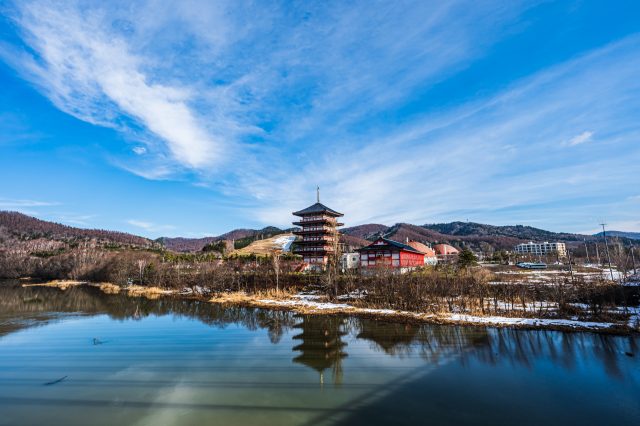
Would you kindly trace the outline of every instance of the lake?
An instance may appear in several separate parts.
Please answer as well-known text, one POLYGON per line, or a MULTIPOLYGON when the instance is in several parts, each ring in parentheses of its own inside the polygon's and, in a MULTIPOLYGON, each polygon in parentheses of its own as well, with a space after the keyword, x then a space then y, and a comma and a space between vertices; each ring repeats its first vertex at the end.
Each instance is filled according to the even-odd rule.
POLYGON ((383 424, 512 425, 640 425, 640 337, 488 328, 400 324, 346 316, 312 316, 272 310, 220 306, 205 302, 167 298, 153 300, 105 294, 92 287, 75 287, 64 291, 53 288, 23 288, 15 282, 0 282, 0 425, 258 425, 364 425, 383 424))

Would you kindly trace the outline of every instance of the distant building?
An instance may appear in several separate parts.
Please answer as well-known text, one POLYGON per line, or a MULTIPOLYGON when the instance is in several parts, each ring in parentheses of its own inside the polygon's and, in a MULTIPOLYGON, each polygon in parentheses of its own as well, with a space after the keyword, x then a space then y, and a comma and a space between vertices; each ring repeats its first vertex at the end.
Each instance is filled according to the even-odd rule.
POLYGON ((356 269, 359 265, 360 257, 359 253, 355 252, 351 252, 342 254, 341 259, 341 269, 344 271, 350 269, 356 269))
POLYGON ((381 267, 396 268, 405 271, 424 265, 424 254, 409 245, 388 239, 384 238, 379 238, 368 246, 358 249, 360 256, 360 267, 364 269, 369 268, 381 267))
POLYGON ((547 242, 539 243, 529 242, 527 243, 518 244, 515 248, 515 252, 518 254, 543 255, 552 254, 556 254, 561 257, 565 257, 567 253, 565 243, 559 242, 547 242))
POLYGON ((293 252, 302 256, 305 263, 309 264, 312 269, 321 269, 325 267, 328 262, 330 255, 334 254, 339 242, 339 235, 336 227, 344 225, 338 222, 337 218, 344 215, 320 203, 318 190, 317 202, 314 204, 304 209, 293 213, 293 215, 301 217, 300 220, 293 222, 293 224, 301 227, 292 232, 301 238, 297 240, 293 252))
POLYGON ((420 242, 416 241, 409 241, 407 244, 417 250, 424 254, 424 265, 437 265, 437 259, 436 252, 430 247, 420 242))
POLYGON ((455 255, 459 254, 459 250, 452 246, 447 244, 437 244, 433 246, 433 248, 437 255, 455 255))

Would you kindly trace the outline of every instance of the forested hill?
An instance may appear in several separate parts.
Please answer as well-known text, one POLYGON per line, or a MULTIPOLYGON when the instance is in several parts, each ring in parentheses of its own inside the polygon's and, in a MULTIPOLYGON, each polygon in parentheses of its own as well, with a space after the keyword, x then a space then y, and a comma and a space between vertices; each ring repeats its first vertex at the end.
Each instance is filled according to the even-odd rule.
POLYGON ((175 237, 177 238, 163 237, 157 240, 167 248, 167 249, 180 252, 195 252, 200 251, 208 244, 219 241, 234 241, 235 248, 241 248, 246 246, 258 239, 268 238, 288 231, 272 226, 261 229, 245 229, 247 228, 236 229, 217 236, 198 238, 189 238, 175 237))
MULTIPOLYGON (((614 230, 610 231, 606 231, 607 236, 618 237, 622 237, 636 240, 640 240, 640 232, 631 232, 617 231, 614 230)), ((601 238, 602 236, 602 232, 598 233, 594 235, 601 238)))
POLYGON ((103 242, 131 245, 136 246, 149 247, 154 245, 153 241, 143 237, 121 232, 96 229, 84 229, 63 225, 58 223, 41 220, 18 212, 4 211, 0 211, 0 228, 4 228, 4 231, 17 238, 24 239, 36 239, 41 238, 51 240, 67 241, 76 240, 95 240, 103 242))
MULTIPOLYGON (((467 222, 452 222, 448 223, 417 225, 401 223, 390 226, 379 224, 366 224, 341 229, 342 241, 353 247, 363 246, 381 236, 399 241, 412 240, 430 243, 448 243, 458 247, 468 247, 474 250, 510 250, 518 243, 530 241, 561 241, 576 245, 584 241, 596 241, 602 238, 601 234, 591 235, 583 235, 567 233, 557 233, 523 225, 505 226, 498 226, 467 222)), ((198 238, 174 238, 162 237, 155 241, 142 237, 122 232, 94 229, 83 229, 41 220, 18 212, 0 211, 0 241, 7 243, 12 240, 32 240, 36 239, 71 242, 79 240, 94 240, 101 243, 110 243, 143 247, 158 247, 162 245, 169 250, 183 252, 199 252, 208 244, 220 241, 234 241, 234 248, 242 248, 259 239, 268 238, 291 230, 269 226, 261 229, 236 229, 217 236, 198 238)), ((640 242, 638 233, 610 231, 606 234, 625 245, 636 244, 640 242)))
POLYGON ((587 236, 569 233, 558 233, 544 230, 528 226, 519 225, 507 226, 498 226, 469 222, 458 222, 435 224, 426 224, 421 227, 438 232, 442 234, 458 236, 492 236, 494 237, 501 236, 534 241, 551 241, 555 240, 570 241, 581 241, 585 238, 591 238, 587 236))
MULTIPOLYGON (((601 236, 584 235, 568 233, 557 233, 523 225, 503 226, 498 226, 467 222, 453 222, 449 223, 418 225, 400 223, 390 226, 375 224, 368 224, 345 228, 340 231, 347 235, 366 239, 372 241, 381 236, 399 241, 412 240, 429 243, 448 243, 460 248, 465 247, 480 251, 495 250, 511 250, 517 244, 530 241, 542 242, 547 241, 560 241, 576 245, 586 240, 587 242, 600 240, 601 236)), ((616 239, 625 245, 637 244, 638 240, 632 240, 622 233, 616 239)), ((607 235, 615 236, 612 232, 607 235)))

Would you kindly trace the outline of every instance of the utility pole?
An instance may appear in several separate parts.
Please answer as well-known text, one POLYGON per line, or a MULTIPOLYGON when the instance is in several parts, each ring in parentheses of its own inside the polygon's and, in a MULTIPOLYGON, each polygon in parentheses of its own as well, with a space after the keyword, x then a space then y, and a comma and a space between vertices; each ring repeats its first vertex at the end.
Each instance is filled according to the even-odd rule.
POLYGON ((586 240, 586 238, 584 238, 585 252, 586 252, 587 264, 589 264, 590 263, 588 247, 586 240))
POLYGON ((634 252, 634 248, 632 245, 631 249, 631 253, 633 266, 634 274, 635 276, 637 273, 636 266, 634 252))
POLYGON ((606 238, 605 223, 601 223, 601 224, 603 231, 603 236, 605 244, 606 251, 608 262, 611 277, 612 281, 616 281, 614 279, 611 262, 609 250, 607 240, 606 238))
POLYGON ((597 264, 600 265, 601 265, 601 263, 600 259, 598 246, 597 241, 595 244, 597 260, 597 264))

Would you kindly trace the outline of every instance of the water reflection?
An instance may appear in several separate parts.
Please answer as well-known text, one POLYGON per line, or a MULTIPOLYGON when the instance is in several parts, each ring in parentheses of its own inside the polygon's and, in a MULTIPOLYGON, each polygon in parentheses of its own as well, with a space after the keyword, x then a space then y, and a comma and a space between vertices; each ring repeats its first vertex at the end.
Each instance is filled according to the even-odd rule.
POLYGON ((0 408, 8 423, 45 424, 53 413, 58 424, 79 424, 90 415, 95 424, 346 424, 511 424, 516 417, 519 424, 603 424, 615 417, 617 425, 634 424, 640 414, 640 364, 637 335, 626 337, 579 333, 406 324, 342 316, 311 316, 282 311, 222 306, 204 302, 171 298, 150 299, 105 294, 92 287, 76 287, 63 291, 53 288, 28 288, 0 283, 0 408), (42 385, 63 377, 68 378, 49 386, 42 385))
POLYGON ((341 383, 343 374, 343 361, 348 355, 348 340, 355 339, 370 342, 371 349, 396 357, 418 356, 430 363, 437 363, 453 354, 465 354, 460 358, 468 363, 471 358, 489 365, 509 363, 520 367, 531 368, 537 359, 544 358, 571 370, 586 356, 593 357, 603 365, 608 375, 619 378, 624 374, 619 365, 621 359, 640 356, 638 336, 621 337, 587 333, 563 333, 551 331, 525 331, 521 330, 405 324, 349 317, 300 315, 291 312, 218 305, 205 302, 168 297, 153 300, 122 295, 107 295, 92 287, 73 287, 63 291, 55 288, 33 287, 21 287, 18 282, 0 282, 0 336, 25 328, 57 321, 68 315, 89 315, 108 314, 111 318, 139 320, 153 315, 191 318, 212 326, 223 328, 236 323, 250 330, 266 329, 271 343, 278 344, 287 333, 293 331, 293 352, 298 353, 292 361, 318 371, 321 383, 327 370, 331 370, 334 383, 341 383))
POLYGON ((299 339, 300 343, 293 347, 293 351, 301 354, 294 358, 293 362, 305 365, 315 370, 319 373, 320 384, 324 384, 324 371, 331 368, 334 384, 342 384, 342 360, 348 355, 343 349, 347 344, 341 339, 347 334, 343 329, 345 322, 345 318, 334 316, 295 315, 299 321, 294 327, 300 330, 300 334, 293 336, 294 341, 299 339))

